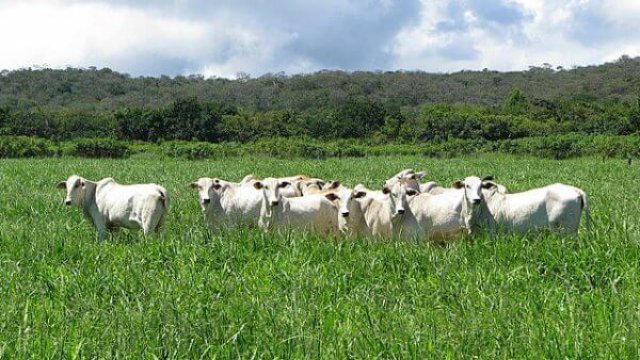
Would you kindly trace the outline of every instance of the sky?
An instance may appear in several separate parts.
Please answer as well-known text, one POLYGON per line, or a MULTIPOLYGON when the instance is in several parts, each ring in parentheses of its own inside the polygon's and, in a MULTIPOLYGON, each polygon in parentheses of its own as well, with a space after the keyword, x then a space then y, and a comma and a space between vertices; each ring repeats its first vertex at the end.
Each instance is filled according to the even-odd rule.
POLYGON ((102 1, 60 0, 0 0, 0 69, 11 70, 28 67, 106 67, 135 76, 169 76, 199 74, 209 77, 235 78, 242 73, 255 77, 270 73, 298 74, 330 69, 353 71, 421 70, 428 72, 447 72, 487 69, 503 71, 523 70, 546 63, 567 68, 614 61, 623 55, 640 56, 640 0, 283 0, 120 0, 102 1))

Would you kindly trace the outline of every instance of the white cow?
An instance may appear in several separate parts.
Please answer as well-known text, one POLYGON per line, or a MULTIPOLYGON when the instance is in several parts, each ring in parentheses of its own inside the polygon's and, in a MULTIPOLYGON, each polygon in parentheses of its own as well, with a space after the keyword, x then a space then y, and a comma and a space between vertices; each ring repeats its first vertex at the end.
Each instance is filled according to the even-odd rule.
POLYGON ((76 175, 72 175, 68 179, 57 184, 58 189, 66 189, 65 204, 78 206, 95 227, 100 238, 106 236, 108 231, 121 227, 132 229, 142 229, 145 236, 153 232, 159 232, 163 225, 168 212, 169 204, 168 194, 165 188, 156 184, 145 184, 123 185, 116 183, 113 178, 106 178, 97 182, 91 181, 76 175))
POLYGON ((299 197, 284 198, 279 191, 290 186, 289 181, 284 181, 274 178, 266 178, 262 180, 254 183, 255 188, 260 190, 262 195, 262 204, 259 225, 264 228, 292 229, 292 228, 304 231, 309 230, 320 233, 337 235, 338 228, 337 219, 338 215, 336 207, 322 194, 312 194, 299 197))
POLYGON ((352 192, 345 188, 344 191, 337 191, 335 200, 338 204, 342 220, 340 224, 341 231, 353 235, 359 235, 386 239, 399 238, 412 240, 417 237, 417 226, 409 205, 409 198, 415 196, 419 192, 408 185, 406 180, 402 179, 390 187, 385 186, 380 194, 375 191, 371 191, 359 183, 352 192))
POLYGON ((245 181, 238 183, 229 182, 218 178, 213 178, 203 177, 191 183, 190 187, 197 190, 199 196, 201 208, 207 225, 210 231, 217 231, 222 226, 231 226, 231 227, 243 225, 250 226, 256 226, 259 220, 262 196, 260 192, 255 189, 253 185, 257 180, 245 181))
POLYGON ((482 189, 482 180, 477 177, 468 177, 463 180, 454 183, 454 188, 462 189, 458 191, 448 191, 436 194, 424 193, 417 196, 411 201, 410 206, 423 238, 438 242, 449 240, 455 236, 466 233, 473 235, 483 228, 487 230, 491 235, 495 234, 495 222, 486 205, 482 189))
POLYGON ((566 234, 573 234, 577 233, 582 212, 584 209, 586 220, 586 228, 590 229, 590 215, 587 196, 583 190, 575 187, 559 183, 519 193, 505 194, 498 191, 497 184, 487 180, 485 185, 490 191, 485 194, 486 203, 496 222, 499 229, 507 232, 522 233, 535 230, 550 229, 566 234))

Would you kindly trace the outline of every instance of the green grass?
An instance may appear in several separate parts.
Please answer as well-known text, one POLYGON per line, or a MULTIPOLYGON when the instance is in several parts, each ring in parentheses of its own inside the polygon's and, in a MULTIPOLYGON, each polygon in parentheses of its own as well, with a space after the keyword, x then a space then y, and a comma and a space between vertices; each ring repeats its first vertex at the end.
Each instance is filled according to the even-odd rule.
POLYGON ((443 160, 413 157, 312 160, 238 159, 193 162, 149 157, 124 160, 53 159, 0 160, 0 356, 4 358, 252 358, 468 358, 638 358, 640 354, 639 218, 640 168, 622 161, 586 159, 558 161, 500 156, 443 160), (406 166, 428 170, 428 178, 447 184, 463 176, 492 174, 513 192, 560 181, 582 187, 590 196, 595 228, 593 234, 564 238, 548 234, 462 241, 446 246, 392 242, 330 240, 308 235, 273 235, 245 229, 207 236, 195 193, 188 190, 188 183, 202 175, 237 180, 246 174, 283 176, 301 173, 379 188, 384 179, 406 166), (93 180, 112 175, 118 182, 156 182, 168 188, 173 206, 164 235, 144 239, 139 233, 123 231, 105 241, 95 241, 94 231, 78 210, 62 206, 63 193, 54 186, 74 172, 93 180))

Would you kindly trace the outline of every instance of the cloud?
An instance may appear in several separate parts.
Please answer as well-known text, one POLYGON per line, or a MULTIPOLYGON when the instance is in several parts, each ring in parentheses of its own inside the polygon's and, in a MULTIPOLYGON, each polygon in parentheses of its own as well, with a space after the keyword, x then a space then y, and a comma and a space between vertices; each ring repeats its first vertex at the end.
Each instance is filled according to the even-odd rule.
POLYGON ((640 2, 633 0, 329 0, 322 1, 282 0, 277 2, 262 0, 159 0, 155 1, 129 0, 25 0, 20 2, 0 0, 0 43, 4 44, 0 57, 0 69, 12 69, 45 64, 51 67, 80 66, 107 67, 134 75, 170 75, 200 73, 206 76, 234 77, 239 71, 258 76, 268 72, 299 73, 323 69, 372 70, 418 69, 433 72, 488 68, 500 70, 518 70, 547 62, 556 65, 592 64, 612 60, 625 53, 634 56, 640 55, 640 36, 632 30, 640 15, 640 2))
POLYGON ((309 2, 289 0, 278 2, 277 6, 268 1, 163 1, 155 2, 118 0, 110 2, 84 1, 24 1, 18 5, 6 1, 0 3, 0 34, 5 50, 0 56, 0 68, 13 68, 45 64, 54 67, 66 66, 106 66, 137 75, 177 74, 198 72, 210 76, 232 77, 239 72, 248 72, 257 75, 267 72, 289 72, 312 71, 324 68, 338 68, 352 70, 390 67, 393 59, 387 50, 399 29, 415 18, 420 5, 418 1, 365 0, 309 2))
POLYGON ((468 69, 520 70, 546 63, 564 66, 595 64, 613 60, 625 53, 634 56, 640 55, 640 36, 631 31, 640 16, 640 4, 632 0, 500 0, 496 1, 482 0, 423 0, 419 23, 404 28, 398 33, 392 51, 396 60, 394 66, 398 68, 413 69, 447 72, 468 69))

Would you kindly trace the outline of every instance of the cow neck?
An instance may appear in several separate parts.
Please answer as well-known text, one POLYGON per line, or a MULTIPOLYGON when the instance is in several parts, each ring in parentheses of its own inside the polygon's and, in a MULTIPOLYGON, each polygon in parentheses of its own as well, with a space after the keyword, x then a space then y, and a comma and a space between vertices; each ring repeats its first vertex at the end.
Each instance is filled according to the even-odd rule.
POLYGON ((484 193, 483 192, 484 203, 486 203, 487 210, 491 216, 495 216, 500 210, 500 205, 503 201, 507 194, 500 193, 497 189, 495 189, 484 193))
MULTIPOLYGON (((478 206, 478 207, 474 209, 473 205, 470 205, 465 192, 463 190, 463 196, 462 207, 461 211, 463 216, 461 218, 464 222, 462 225, 470 234, 474 229, 483 225, 481 222, 486 221, 492 221, 493 217, 491 212, 489 209, 485 195, 483 193, 482 200, 478 206)), ((490 226, 490 224, 486 224, 484 225, 490 226)))
POLYGON ((211 215, 224 215, 225 210, 223 209, 227 208, 228 197, 227 194, 231 189, 226 190, 220 194, 214 189, 216 200, 210 198, 210 202, 207 207, 207 212, 211 215))
POLYGON ((83 192, 83 199, 82 208, 84 216, 91 220, 95 227, 95 221, 94 217, 98 215, 99 211, 96 200, 96 192, 97 184, 94 182, 85 179, 85 188, 83 192))

